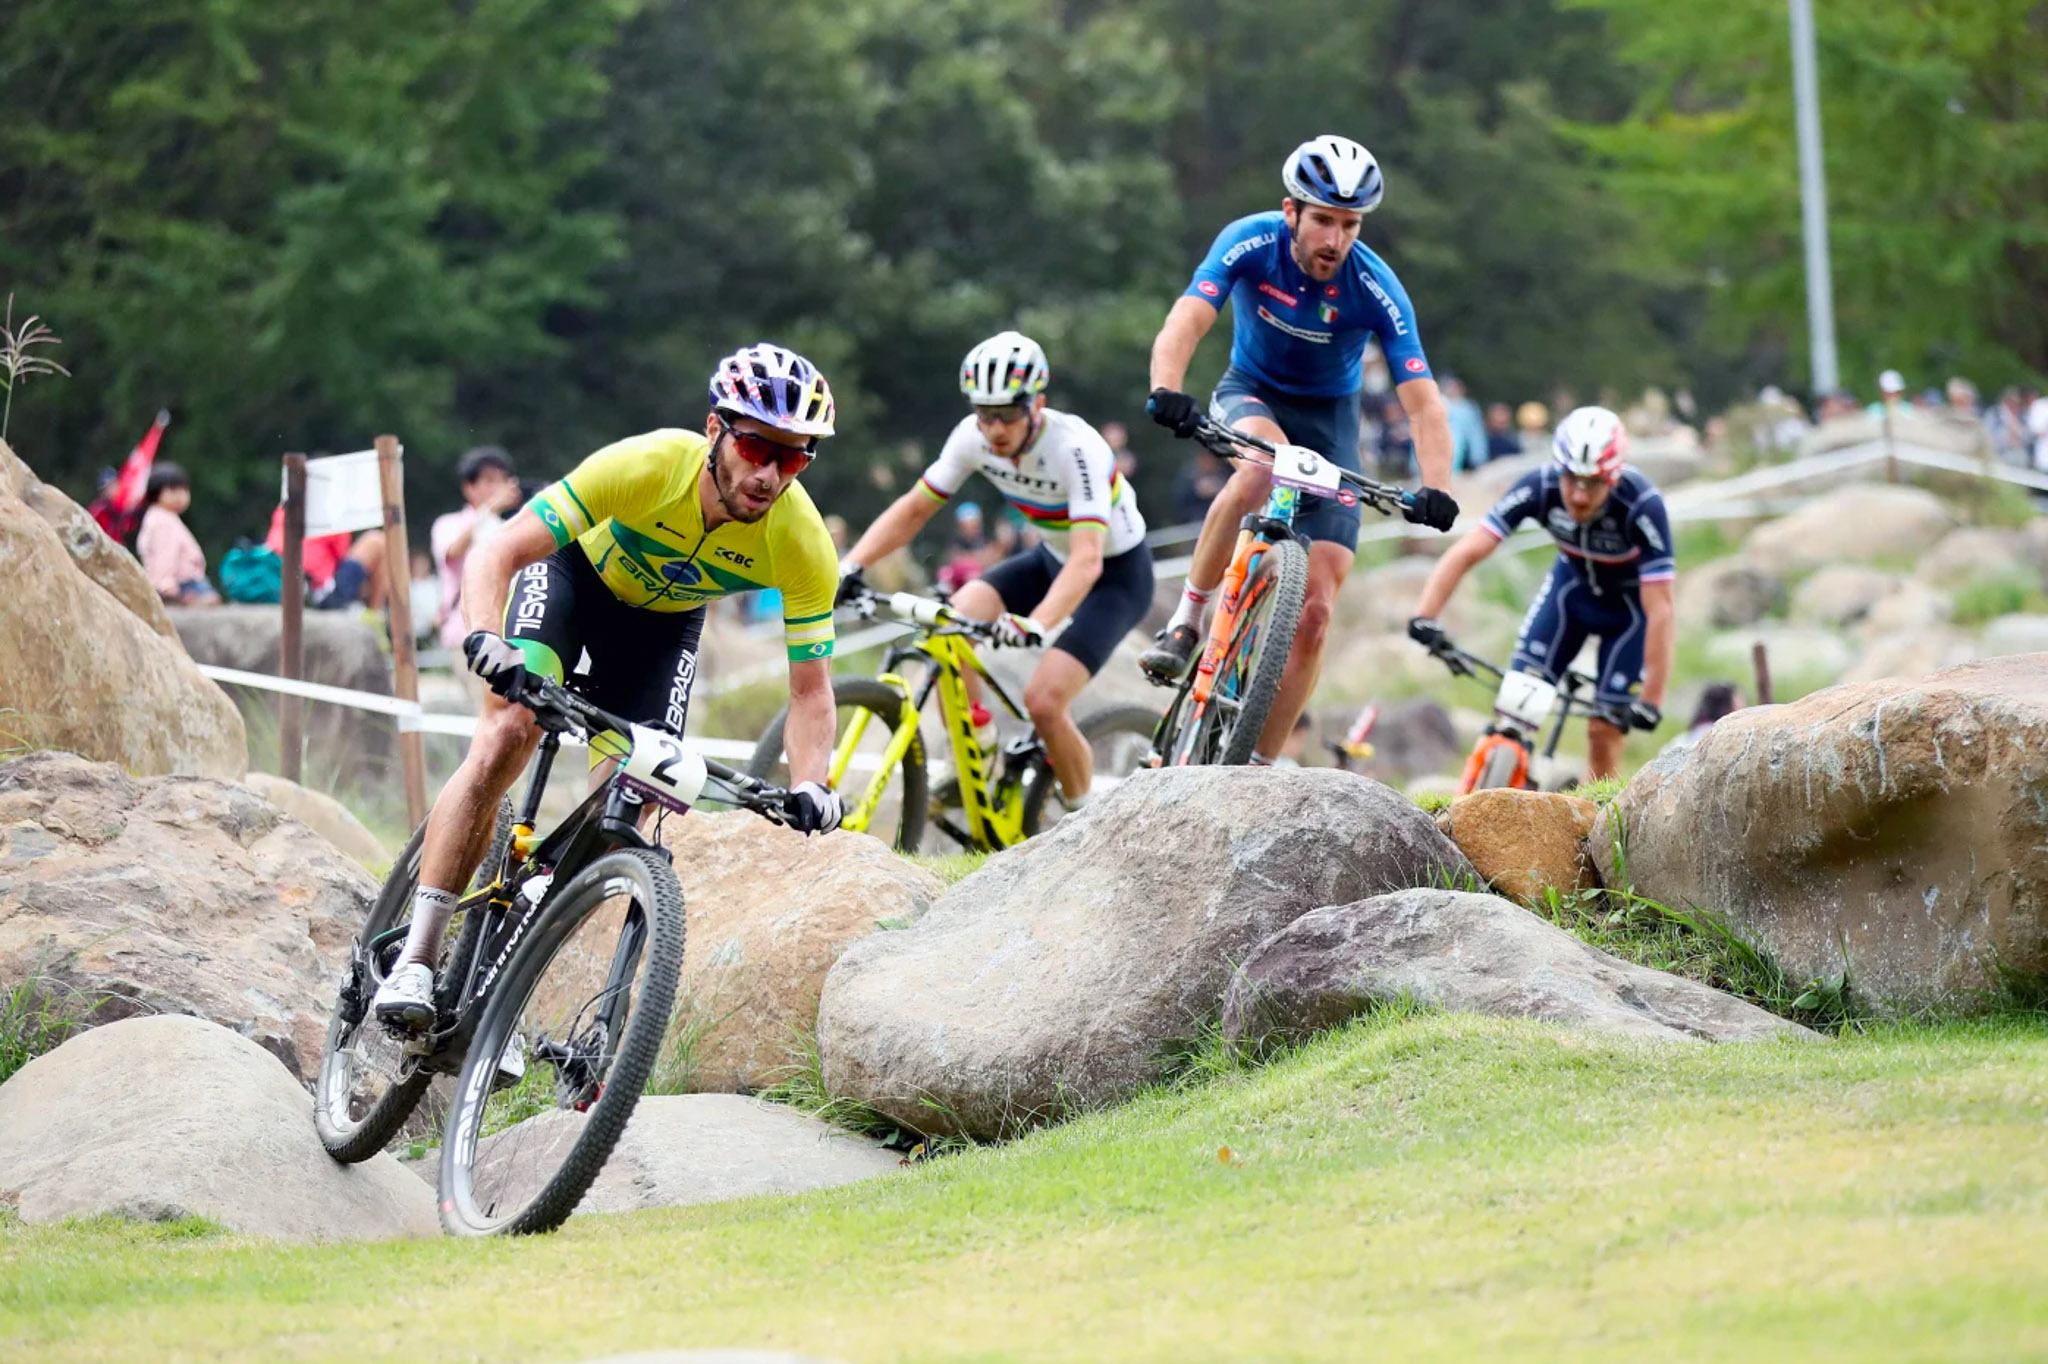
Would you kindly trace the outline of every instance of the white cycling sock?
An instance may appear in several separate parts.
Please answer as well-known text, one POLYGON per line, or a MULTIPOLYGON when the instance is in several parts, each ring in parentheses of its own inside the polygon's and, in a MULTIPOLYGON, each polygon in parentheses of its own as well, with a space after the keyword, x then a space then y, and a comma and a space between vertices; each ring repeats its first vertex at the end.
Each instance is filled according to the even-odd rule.
POLYGON ((458 898, 450 891, 423 886, 417 888, 413 900, 410 928, 399 962, 424 964, 431 969, 437 967, 441 941, 458 898))
POLYGON ((1168 626, 1169 631, 1185 625, 1199 633, 1201 627, 1203 613, 1214 589, 1206 590, 1199 589, 1188 583, 1184 587, 1180 601, 1168 626))
POLYGON ((1274 766, 1274 760, 1254 750, 1248 761, 1248 766, 1274 766))

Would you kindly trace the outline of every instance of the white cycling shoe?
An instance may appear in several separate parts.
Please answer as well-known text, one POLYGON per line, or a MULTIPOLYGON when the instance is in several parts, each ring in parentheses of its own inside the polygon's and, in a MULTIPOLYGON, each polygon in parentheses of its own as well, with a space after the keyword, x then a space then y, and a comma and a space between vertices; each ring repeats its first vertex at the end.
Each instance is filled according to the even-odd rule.
POLYGON ((515 1031, 498 1059, 494 1087, 499 1089, 508 1088, 518 1084, 524 1077, 526 1070, 525 1052, 523 1042, 519 1034, 515 1031))
POLYGON ((399 964, 387 977, 374 996, 372 1006, 376 1018, 382 1023, 415 1029, 430 1025, 435 1017, 433 994, 434 976, 431 968, 417 961, 399 964))

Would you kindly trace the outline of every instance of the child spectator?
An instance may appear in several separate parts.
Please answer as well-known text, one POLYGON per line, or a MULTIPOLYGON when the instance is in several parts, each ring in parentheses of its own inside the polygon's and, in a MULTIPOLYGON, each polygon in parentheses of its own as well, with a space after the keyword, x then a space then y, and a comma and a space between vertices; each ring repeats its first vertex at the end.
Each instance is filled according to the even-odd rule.
POLYGON ((147 481, 140 524, 136 537, 136 549, 149 582, 168 605, 219 605, 220 597, 207 579, 205 553, 180 517, 191 504, 189 481, 181 466, 161 461, 153 466, 147 481))
POLYGON ((436 622, 443 647, 459 651, 468 632, 460 610, 461 568, 470 550, 480 545, 526 501, 511 456, 500 446, 480 446, 465 453, 456 470, 465 507, 437 518, 430 529, 430 542, 440 581, 440 613, 436 622))

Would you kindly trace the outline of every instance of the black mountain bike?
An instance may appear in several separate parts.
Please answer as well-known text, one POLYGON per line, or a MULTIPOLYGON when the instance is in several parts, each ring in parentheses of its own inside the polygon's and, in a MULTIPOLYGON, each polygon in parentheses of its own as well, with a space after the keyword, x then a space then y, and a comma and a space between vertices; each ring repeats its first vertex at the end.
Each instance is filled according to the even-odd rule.
POLYGON ((781 824, 785 792, 685 750, 674 733, 609 714, 546 678, 530 676, 512 700, 531 709, 544 735, 520 814, 501 801, 489 851, 470 891, 458 901, 436 983, 436 1021, 422 1033, 406 1033, 378 1023, 370 1001, 404 948, 419 871, 424 824, 401 853, 353 946, 330 1023, 315 1093, 315 1125, 328 1152, 346 1163, 367 1160, 396 1137, 438 1073, 457 1077, 439 1151, 439 1208, 444 1229, 458 1235, 533 1233, 558 1228, 585 1194, 619 1138, 658 1060, 673 1005, 684 950, 684 900, 667 852, 639 829, 648 805, 683 813, 702 798, 746 809, 781 824), (618 762, 615 772, 551 833, 536 838, 533 825, 563 735, 574 731, 618 762))

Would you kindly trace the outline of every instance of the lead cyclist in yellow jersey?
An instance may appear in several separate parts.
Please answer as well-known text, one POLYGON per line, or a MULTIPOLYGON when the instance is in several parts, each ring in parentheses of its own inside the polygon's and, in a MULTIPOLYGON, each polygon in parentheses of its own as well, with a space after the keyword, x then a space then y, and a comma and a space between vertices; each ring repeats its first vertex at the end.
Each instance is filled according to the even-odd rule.
POLYGON ((711 409, 703 432, 659 430, 603 448, 539 494, 466 562, 461 597, 469 667, 493 687, 468 755, 439 796, 427 822, 411 925, 401 964, 388 975, 373 1004, 380 1020, 417 1027, 433 1021, 433 972, 457 890, 468 883, 484 853, 498 802, 524 768, 540 737, 529 712, 502 699, 528 669, 560 681, 586 650, 592 663, 583 688, 594 704, 625 717, 683 730, 705 605, 725 596, 774 586, 782 592, 791 689, 786 739, 792 782, 786 817, 797 830, 826 833, 840 822, 840 797, 825 785, 836 723, 829 671, 837 564, 829 533, 798 477, 833 430, 834 404, 824 377, 806 358, 780 347, 759 343, 722 360, 710 380, 711 409))

